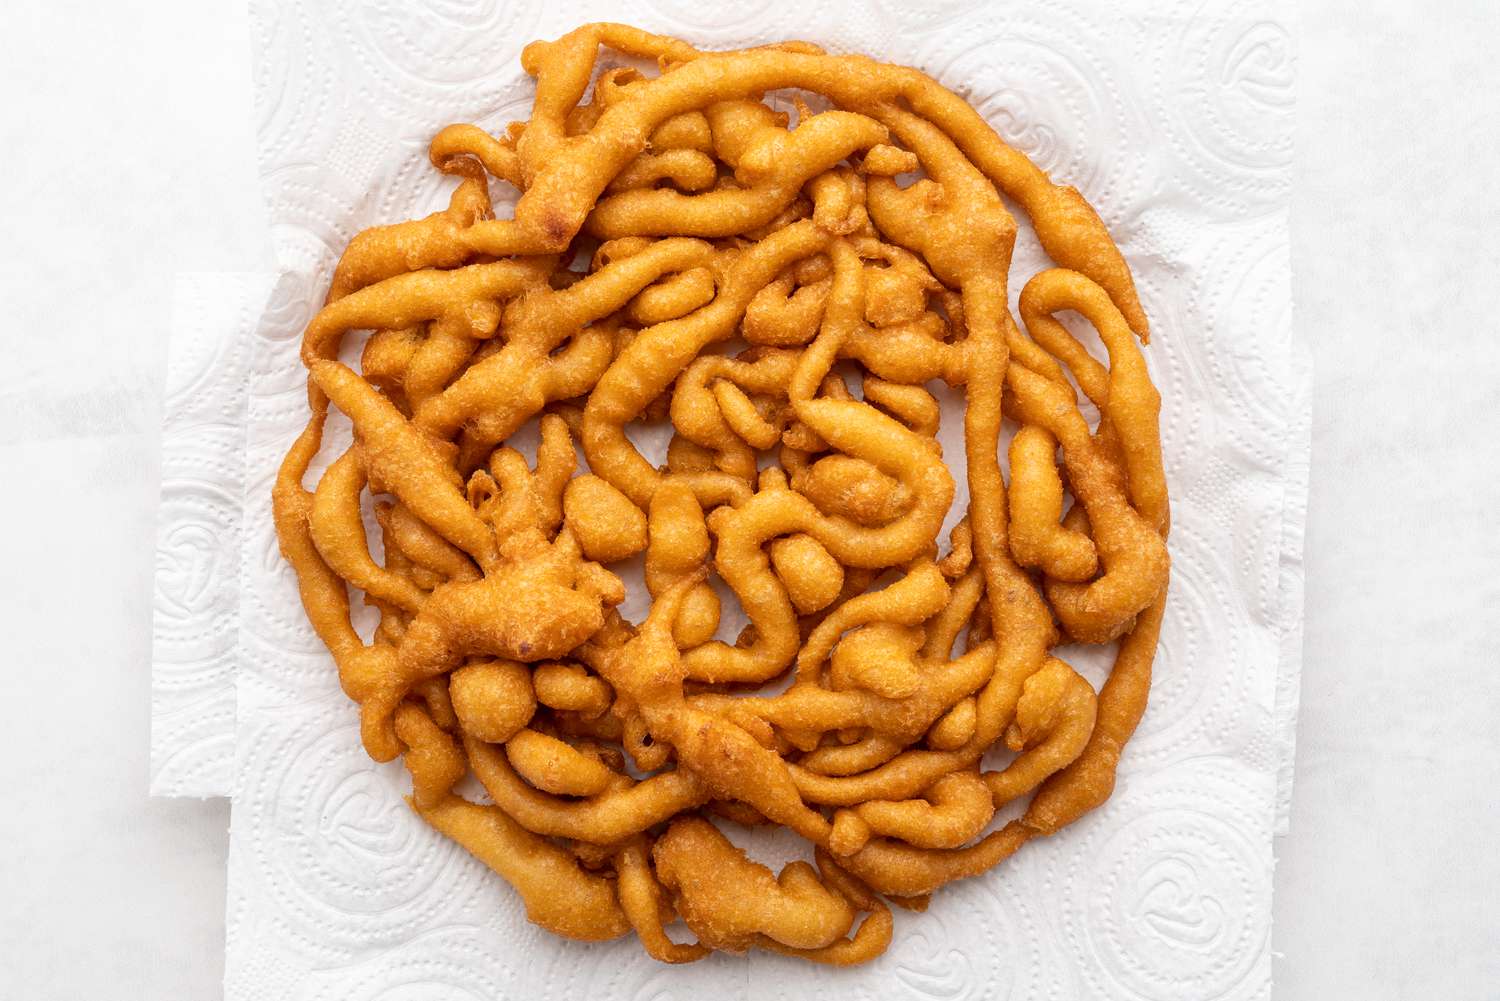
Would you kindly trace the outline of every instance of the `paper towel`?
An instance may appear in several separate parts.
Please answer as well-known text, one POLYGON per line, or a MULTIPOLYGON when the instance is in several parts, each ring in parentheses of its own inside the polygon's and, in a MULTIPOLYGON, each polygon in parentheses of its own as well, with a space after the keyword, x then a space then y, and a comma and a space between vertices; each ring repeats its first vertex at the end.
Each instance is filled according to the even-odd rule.
POLYGON ((238 606, 245 433, 246 381, 251 338, 275 275, 248 273, 183 273, 175 281, 163 412, 162 473, 154 580, 153 617, 150 792, 162 796, 226 796, 232 779, 235 710, 234 665, 238 641, 238 606))
MULTIPOLYGON (((1296 35, 1289 8, 1232 0, 1139 5, 1131 12, 1092 2, 983 6, 971 2, 693 3, 676 0, 615 4, 256 0, 253 10, 260 164, 283 272, 251 349, 235 769, 228 917, 227 993, 229 998, 688 997, 696 994, 945 998, 1240 998, 1269 996, 1271 845, 1296 679, 1280 672, 1300 607, 1299 532, 1305 484, 1307 394, 1290 314, 1287 226, 1296 35), (335 255, 358 229, 439 208, 451 183, 426 166, 426 139, 450 120, 498 126, 526 115, 531 89, 516 60, 524 43, 599 17, 625 20, 718 47, 798 36, 923 67, 968 97, 1008 139, 1097 206, 1133 268, 1155 334, 1147 356, 1162 391, 1164 452, 1174 500, 1173 583, 1150 708, 1122 763, 1117 791, 1107 805, 1052 839, 1032 844, 991 874, 945 888, 925 915, 899 914, 890 952, 861 970, 825 970, 758 953, 672 969, 653 963, 630 941, 588 946, 557 940, 526 923, 509 888, 406 811, 400 766, 372 766, 359 747, 355 714, 303 617, 269 524, 269 487, 277 462, 306 415, 296 338, 322 295, 335 255)), ((1042 263, 1033 246, 1018 250, 1015 289, 1042 263)))

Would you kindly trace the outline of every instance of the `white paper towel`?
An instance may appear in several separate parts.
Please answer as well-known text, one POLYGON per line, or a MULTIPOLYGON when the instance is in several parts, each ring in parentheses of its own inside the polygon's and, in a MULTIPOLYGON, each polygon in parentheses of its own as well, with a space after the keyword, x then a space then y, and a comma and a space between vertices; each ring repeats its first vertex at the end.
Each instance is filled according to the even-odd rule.
POLYGON ((238 641, 238 605, 248 363, 251 338, 275 275, 251 273, 185 273, 177 276, 169 341, 162 439, 162 473, 153 597, 151 794, 163 796, 220 796, 228 793, 232 777, 235 713, 234 666, 238 641))
MULTIPOLYGON (((258 0, 253 5, 261 167, 283 273, 251 350, 238 679, 239 709, 231 844, 226 982, 229 998, 688 997, 696 994, 946 998, 1240 998, 1269 996, 1271 843, 1295 697, 1292 654, 1300 608, 1300 513, 1305 497, 1307 391, 1290 315, 1287 228, 1296 35, 1288 9, 1234 0, 1142 5, 1132 15, 1095 2, 1025 4, 994 10, 966 1, 923 6, 843 0, 827 4, 647 2, 609 4, 258 0), (1163 439, 1174 501, 1173 584, 1150 710, 1123 760, 1116 794, 1106 806, 1051 840, 1030 845, 992 874, 944 889, 925 915, 900 914, 892 949, 871 966, 847 972, 813 968, 774 956, 718 957, 682 970, 655 965, 630 941, 591 946, 559 941, 527 924, 505 884, 406 811, 400 766, 373 767, 358 745, 356 719, 302 613, 269 524, 269 487, 277 462, 306 415, 296 344, 342 247, 357 230, 439 208, 451 183, 426 166, 426 139, 450 120, 498 126, 526 115, 531 89, 516 60, 524 43, 606 16, 720 47, 798 36, 923 67, 968 97, 1008 139, 1097 206, 1132 266, 1155 334, 1147 355, 1163 394, 1163 439)), ((1042 260, 1024 245, 1017 254, 1015 291, 1042 260)))

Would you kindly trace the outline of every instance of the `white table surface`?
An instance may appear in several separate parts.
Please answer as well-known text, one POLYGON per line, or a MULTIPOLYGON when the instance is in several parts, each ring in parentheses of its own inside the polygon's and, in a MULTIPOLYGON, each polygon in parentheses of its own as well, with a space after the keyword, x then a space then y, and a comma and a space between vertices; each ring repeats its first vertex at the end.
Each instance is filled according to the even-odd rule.
MULTIPOLYGON (((1306 652, 1292 834, 1280 842, 1275 894, 1276 1001, 1500 998, 1500 593, 1500 447, 1493 425, 1500 402, 1500 63, 1492 55, 1500 14, 1488 0, 1319 0, 1305 12, 1294 238, 1297 320, 1315 349, 1318 369, 1307 559, 1306 652)), ((0 29, 0 220, 5 221, 0 302, 6 349, 0 360, 0 530, 3 750, 10 775, 0 805, 0 998, 216 999, 220 997, 227 803, 147 799, 148 653, 160 376, 173 272, 268 267, 253 167, 246 17, 240 0, 115 4, 68 1, 8 5, 0 29)))

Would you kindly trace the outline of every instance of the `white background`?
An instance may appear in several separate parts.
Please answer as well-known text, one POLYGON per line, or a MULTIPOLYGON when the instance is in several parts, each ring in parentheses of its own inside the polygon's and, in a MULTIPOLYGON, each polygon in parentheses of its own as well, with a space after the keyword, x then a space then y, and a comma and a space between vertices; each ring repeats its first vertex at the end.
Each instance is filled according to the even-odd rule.
MULTIPOLYGON (((1500 192, 1500 63, 1492 56, 1500 10, 1487 1, 1319 0, 1306 9, 1300 62, 1299 167, 1293 222, 1296 317, 1318 361, 1308 536, 1306 654, 1291 836, 1278 842, 1275 1001, 1500 998, 1500 436, 1500 192)), ((115 5, 75 1, 9 5, 0 26, 0 322, 6 347, 0 358, 0 748, 9 779, 0 790, 0 998, 218 999, 221 967, 227 804, 146 798, 150 604, 160 386, 173 272, 269 267, 251 152, 247 19, 240 0, 115 5)))

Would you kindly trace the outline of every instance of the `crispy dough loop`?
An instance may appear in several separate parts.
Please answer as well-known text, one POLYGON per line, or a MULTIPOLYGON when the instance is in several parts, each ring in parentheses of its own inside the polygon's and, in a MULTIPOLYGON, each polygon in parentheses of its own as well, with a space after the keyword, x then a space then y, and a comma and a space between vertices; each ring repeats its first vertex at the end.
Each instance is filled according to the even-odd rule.
POLYGON ((818 330, 831 286, 831 279, 827 278, 809 283, 797 284, 794 274, 789 272, 779 276, 754 295, 748 304, 741 328, 744 338, 753 345, 784 347, 800 346, 812 340, 818 330))
POLYGON ((352 447, 330 466, 319 482, 313 496, 308 525, 311 537, 319 552, 334 573, 373 598, 390 603, 410 612, 418 609, 425 602, 426 594, 408 579, 376 564, 369 553, 360 507, 360 497, 366 483, 366 477, 358 450, 352 447))
POLYGON ((528 728, 522 728, 505 742, 506 756, 516 772, 530 784, 541 791, 563 796, 586 797, 601 794, 612 785, 617 774, 595 753, 591 754, 586 747, 578 747, 550 735, 528 728))
POLYGON ((795 949, 819 949, 829 947, 852 928, 856 911, 842 894, 825 886, 814 869, 805 862, 792 861, 778 875, 750 860, 707 820, 687 816, 673 821, 651 851, 659 879, 673 895, 675 909, 702 942, 713 948, 742 953, 761 936, 795 949))
POLYGON ((469 556, 411 513, 410 509, 400 503, 381 502, 375 505, 376 518, 385 533, 389 545, 394 545, 401 554, 415 565, 426 569, 444 580, 477 580, 481 573, 469 556))
POLYGON ((672 941, 663 928, 662 912, 666 905, 662 887, 651 867, 650 854, 644 839, 636 838, 619 850, 615 857, 615 868, 621 905, 648 954, 663 962, 678 964, 696 961, 709 954, 713 948, 700 942, 685 944, 672 941))
POLYGON ((516 772, 502 749, 467 736, 463 744, 475 775, 501 810, 532 832, 551 837, 564 837, 596 844, 616 844, 711 798, 708 789, 685 769, 665 772, 637 782, 623 776, 604 792, 585 798, 567 799, 535 789, 516 772))
POLYGON ((1162 536, 1166 534, 1169 519, 1166 481, 1162 463, 1159 429, 1160 394, 1152 384, 1143 357, 1124 316, 1100 286, 1075 270, 1051 269, 1034 276, 1022 291, 1021 310, 1028 333, 1071 368, 1090 398, 1100 407, 1119 439, 1131 502, 1162 536), (1099 383, 1103 368, 1052 315, 1068 308, 1083 314, 1099 333, 1111 361, 1102 387, 1099 383))
POLYGON ((1017 432, 1009 448, 1011 479, 1009 498, 1011 527, 1009 540, 1012 554, 1021 566, 1039 569, 1052 579, 1069 582, 1088 582, 1098 570, 1098 554, 1093 541, 1087 534, 1061 525, 1064 488, 1055 464, 1057 441, 1050 432, 1038 425, 1027 425, 1017 432))
POLYGON ((885 140, 887 132, 879 123, 852 112, 829 111, 801 122, 794 131, 771 128, 757 135, 749 146, 737 156, 735 177, 744 187, 719 189, 694 195, 661 188, 628 190, 599 199, 587 218, 586 231, 602 239, 642 234, 729 237, 767 225, 792 204, 804 185, 858 150, 867 149, 885 140))
POLYGON ((531 678, 537 701, 553 709, 581 713, 588 716, 598 716, 606 711, 613 701, 613 694, 607 683, 590 673, 581 664, 562 662, 546 662, 535 665, 531 678))
POLYGON ((767 423, 747 394, 775 394, 784 398, 787 384, 800 356, 794 351, 771 349, 760 352, 753 360, 708 354, 697 359, 679 376, 672 392, 670 415, 674 426, 680 435, 707 449, 723 449, 726 439, 736 436, 760 451, 774 446, 780 437, 780 430, 767 423))
POLYGON ((525 902, 528 919, 556 934, 585 941, 599 941, 619 937, 631 929, 621 906, 612 880, 586 872, 569 852, 525 828, 497 807, 479 805, 451 795, 437 804, 425 806, 413 802, 413 808, 433 827, 458 842, 515 888, 525 902))
MULTIPOLYGON (((728 267, 725 280, 713 302, 692 314, 644 328, 603 374, 585 406, 582 447, 593 471, 614 485, 639 506, 647 506, 662 474, 645 460, 625 436, 624 425, 638 415, 648 403, 666 389, 706 346, 729 337, 753 294, 786 265, 823 248, 827 238, 809 223, 794 223, 738 255, 728 267)), ((710 490, 698 490, 700 501, 709 504, 717 500, 710 490)))
POLYGON ((1061 442, 1070 485, 1089 521, 1090 533, 1104 571, 1096 580, 1083 584, 1056 580, 1046 580, 1045 589, 1050 604, 1067 633, 1076 640, 1093 643, 1109 642, 1131 627, 1137 614, 1153 602, 1167 586, 1169 562, 1164 539, 1131 505, 1112 463, 1091 435, 1067 388, 1018 365, 1008 368, 1005 384, 1013 390, 1023 417, 1049 430, 1061 442))
POLYGON ((996 811, 989 789, 976 770, 954 771, 942 777, 924 792, 923 798, 903 801, 872 800, 836 813, 830 849, 837 856, 849 855, 864 847, 872 835, 890 836, 920 848, 956 848, 979 834, 996 811))
MULTIPOLYGON (((826 885, 836 889, 854 908, 867 913, 858 929, 851 937, 817 949, 800 949, 785 945, 765 935, 757 936, 757 944, 762 948, 814 962, 837 966, 857 965, 873 959, 888 947, 893 931, 893 923, 889 907, 867 887, 838 865, 827 852, 819 848, 815 854, 818 869, 826 885)), ((905 906, 907 901, 892 900, 905 906)))
MULTIPOLYGON (((703 510, 692 490, 681 481, 668 480, 653 494, 649 515, 649 537, 644 566, 644 583, 653 597, 660 595, 685 576, 697 574, 707 564, 711 543, 703 510)), ((674 640, 680 648, 686 649, 709 641, 720 622, 720 602, 716 592, 705 581, 694 585, 683 598, 681 609, 672 627, 674 640)))
POLYGON ((467 762, 455 739, 435 723, 429 713, 410 702, 404 702, 398 708, 394 717, 396 734, 406 747, 404 762, 412 778, 414 803, 423 808, 435 806, 446 798, 454 785, 467 773, 467 762))
POLYGON ((663 149, 660 153, 642 153, 616 176, 606 189, 607 193, 654 188, 660 181, 668 181, 681 191, 687 193, 703 191, 711 187, 717 179, 717 167, 714 160, 704 152, 693 148, 680 147, 663 149))
POLYGON ((1021 753, 1001 771, 984 773, 982 777, 997 808, 1032 790, 1050 775, 1069 765, 1080 755, 1094 728, 1096 713, 1096 696, 1092 687, 1063 661, 1051 657, 1045 666, 1027 679, 1013 719, 1006 731, 1005 742, 1010 749, 1021 753))
POLYGON ((357 234, 341 256, 331 281, 327 302, 332 304, 361 289, 399 275, 428 268, 451 268, 463 263, 469 255, 459 235, 464 229, 492 216, 487 184, 482 174, 472 169, 473 161, 463 157, 446 158, 446 164, 464 177, 453 193, 448 207, 423 219, 376 227, 357 234))

